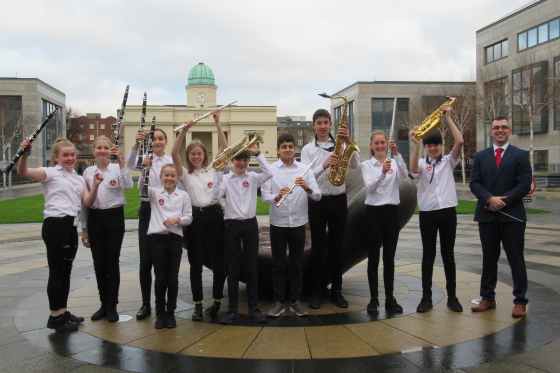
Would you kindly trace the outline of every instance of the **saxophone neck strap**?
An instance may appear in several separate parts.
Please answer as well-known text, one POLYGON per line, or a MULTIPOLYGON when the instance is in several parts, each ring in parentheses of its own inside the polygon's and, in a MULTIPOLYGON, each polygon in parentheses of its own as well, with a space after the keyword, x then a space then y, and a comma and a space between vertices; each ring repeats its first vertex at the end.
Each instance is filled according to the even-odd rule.
MULTIPOLYGON (((435 161, 433 165, 432 175, 430 180, 430 184, 431 184, 434 178, 435 170, 436 165, 440 162, 441 162, 442 158, 442 154, 440 154, 435 160, 435 161)), ((431 163, 429 155, 427 155, 426 158, 426 163, 431 165, 431 163)))
MULTIPOLYGON (((319 145, 317 135, 315 135, 315 140, 314 138, 315 144, 315 146, 320 148, 328 152, 333 152, 335 147, 334 145, 328 148, 325 148, 319 145)), ((333 136, 329 133, 329 140, 330 140, 334 143, 332 144, 336 144, 336 142, 333 136)), ((328 144, 328 141, 327 142, 328 144)))

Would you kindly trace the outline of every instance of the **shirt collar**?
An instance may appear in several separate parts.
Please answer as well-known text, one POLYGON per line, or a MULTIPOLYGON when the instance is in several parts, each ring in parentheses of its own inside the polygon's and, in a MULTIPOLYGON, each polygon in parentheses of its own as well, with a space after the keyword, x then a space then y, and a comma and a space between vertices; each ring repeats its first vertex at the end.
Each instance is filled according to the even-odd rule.
POLYGON ((57 164, 57 165, 54 166, 54 168, 60 171, 61 170, 62 170, 69 173, 74 174, 77 172, 73 169, 71 172, 69 171, 64 167, 57 164))
MULTIPOLYGON (((509 145, 509 142, 504 145, 500 147, 505 151, 509 145)), ((499 148, 496 144, 493 143, 493 149, 495 153, 496 151, 496 149, 499 148)))

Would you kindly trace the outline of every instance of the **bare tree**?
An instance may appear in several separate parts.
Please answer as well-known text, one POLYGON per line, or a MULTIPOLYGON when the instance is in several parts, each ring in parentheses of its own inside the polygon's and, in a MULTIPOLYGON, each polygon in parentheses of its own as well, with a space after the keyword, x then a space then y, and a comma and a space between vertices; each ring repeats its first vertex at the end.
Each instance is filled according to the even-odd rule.
MULTIPOLYGON (((21 110, 9 110, 8 105, 4 102, 0 102, 0 147, 2 152, 3 164, 3 169, 5 169, 10 161, 10 155, 6 154, 6 150, 11 147, 13 143, 19 140, 23 140, 23 135, 27 133, 30 122, 30 117, 21 110)), ((2 183, 4 188, 6 188, 7 175, 2 172, 3 178, 2 183)))
POLYGON ((79 148, 85 143, 85 133, 86 135, 85 126, 86 124, 85 117, 81 116, 80 112, 68 106, 66 110, 66 116, 67 126, 66 130, 67 138, 74 144, 79 148))
MULTIPOLYGON (((510 94, 510 85, 508 75, 511 70, 506 63, 498 64, 494 63, 480 68, 477 73, 478 79, 476 94, 477 106, 477 117, 480 129, 485 135, 486 140, 488 137, 488 128, 487 124, 495 118, 500 116, 509 117, 509 109, 508 102, 510 94)), ((489 145, 485 142, 484 147, 489 145)))

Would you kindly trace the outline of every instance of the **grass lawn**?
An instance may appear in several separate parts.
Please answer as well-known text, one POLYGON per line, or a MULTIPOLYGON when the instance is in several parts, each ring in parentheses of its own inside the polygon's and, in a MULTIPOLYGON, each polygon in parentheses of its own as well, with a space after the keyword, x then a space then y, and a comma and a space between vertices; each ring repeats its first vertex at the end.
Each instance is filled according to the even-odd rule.
MULTIPOLYGON (((40 195, 26 197, 4 201, 0 201, 0 224, 17 223, 43 222, 44 196, 40 195)), ((141 201, 139 196, 139 192, 135 183, 132 189, 123 191, 128 204, 125 208, 125 219, 138 219, 137 211, 141 201)), ((257 215, 269 215, 270 205, 263 203, 259 197, 257 203, 257 215)))
MULTIPOLYGON (((458 200, 458 205, 456 208, 457 214, 474 214, 475 209, 477 202, 473 201, 463 200, 458 200)), ((550 211, 530 208, 526 208, 526 213, 531 214, 539 214, 550 213, 550 211)), ((414 213, 418 215, 419 211, 418 206, 417 206, 414 213)))

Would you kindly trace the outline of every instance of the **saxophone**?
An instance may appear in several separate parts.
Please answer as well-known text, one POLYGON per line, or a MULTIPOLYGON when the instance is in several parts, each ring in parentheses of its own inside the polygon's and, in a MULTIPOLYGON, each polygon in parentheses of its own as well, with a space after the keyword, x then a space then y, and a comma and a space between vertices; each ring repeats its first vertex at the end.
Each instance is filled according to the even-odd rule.
MULTIPOLYGON (((343 146, 345 139, 337 133, 335 145, 333 152, 338 158, 339 162, 337 166, 332 166, 328 175, 327 178, 334 186, 341 186, 345 181, 347 175, 349 163, 355 151, 360 151, 358 147, 351 139, 345 148, 343 146)), ((339 123, 339 127, 348 128, 346 124, 347 120, 348 108, 349 103, 347 97, 342 95, 336 96, 330 96, 325 93, 319 95, 325 98, 332 98, 330 99, 342 98, 345 102, 343 106, 341 119, 339 123)))
MULTIPOLYGON (((415 138, 419 140, 423 138, 427 135, 432 132, 436 129, 443 125, 442 117, 443 111, 440 107, 430 115, 419 125, 415 127, 412 131, 415 132, 415 138)), ((444 103, 445 104, 453 105, 458 99, 454 97, 445 97, 449 100, 444 103)))

